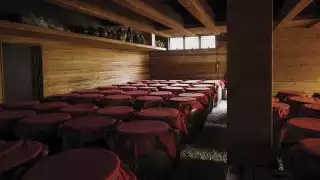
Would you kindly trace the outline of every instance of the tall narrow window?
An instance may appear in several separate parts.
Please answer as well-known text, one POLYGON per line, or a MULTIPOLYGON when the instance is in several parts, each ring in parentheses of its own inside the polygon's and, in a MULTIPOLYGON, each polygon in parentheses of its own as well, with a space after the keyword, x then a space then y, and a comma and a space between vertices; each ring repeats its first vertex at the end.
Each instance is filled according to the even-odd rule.
POLYGON ((214 35, 209 35, 211 36, 201 36, 201 49, 212 48, 216 48, 216 40, 214 35))
POLYGON ((177 37, 175 38, 170 38, 170 42, 169 49, 172 50, 180 50, 184 48, 183 41, 183 37, 177 37))
POLYGON ((193 37, 185 37, 185 49, 199 49, 199 37, 197 36, 193 37))

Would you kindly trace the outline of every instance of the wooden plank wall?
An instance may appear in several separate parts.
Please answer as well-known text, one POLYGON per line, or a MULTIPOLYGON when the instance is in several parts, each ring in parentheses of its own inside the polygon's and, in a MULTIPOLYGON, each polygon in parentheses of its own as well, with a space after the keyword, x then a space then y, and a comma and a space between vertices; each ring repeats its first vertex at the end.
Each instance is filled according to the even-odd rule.
POLYGON ((44 87, 44 96, 46 96, 58 93, 65 93, 74 89, 89 88, 94 88, 98 86, 106 85, 114 83, 123 83, 131 80, 144 79, 149 78, 148 64, 149 58, 149 53, 139 53, 111 50, 80 45, 68 44, 62 42, 40 39, 36 39, 21 37, 16 37, 0 35, 0 42, 19 43, 24 43, 37 45, 41 45, 43 53, 42 52, 43 65, 44 87))
POLYGON ((280 90, 292 89, 293 90, 303 91, 310 95, 312 95, 314 91, 320 92, 320 43, 319 39, 320 35, 320 29, 316 28, 286 28, 274 31, 273 44, 273 94, 280 90))
POLYGON ((149 65, 150 73, 151 78, 164 79, 223 79, 225 74, 227 70, 226 44, 221 44, 218 48, 209 50, 192 50, 178 51, 156 52, 150 52, 150 61, 149 65), (216 70, 216 63, 220 61, 219 67, 219 71, 216 70))

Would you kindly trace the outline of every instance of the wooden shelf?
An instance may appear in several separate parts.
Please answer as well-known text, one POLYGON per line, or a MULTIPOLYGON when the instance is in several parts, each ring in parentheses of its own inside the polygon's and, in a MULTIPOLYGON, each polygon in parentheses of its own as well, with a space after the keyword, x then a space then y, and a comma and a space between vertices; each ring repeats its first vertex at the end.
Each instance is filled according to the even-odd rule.
POLYGON ((166 51, 165 48, 154 47, 147 45, 132 43, 116 40, 106 38, 98 37, 93 36, 61 31, 36 26, 17 23, 6 21, 0 20, 0 33, 5 35, 9 35, 23 37, 27 37, 39 39, 46 39, 55 41, 68 42, 72 43, 88 45, 93 46, 97 46, 103 48, 121 50, 135 51, 139 52, 158 51, 166 51))

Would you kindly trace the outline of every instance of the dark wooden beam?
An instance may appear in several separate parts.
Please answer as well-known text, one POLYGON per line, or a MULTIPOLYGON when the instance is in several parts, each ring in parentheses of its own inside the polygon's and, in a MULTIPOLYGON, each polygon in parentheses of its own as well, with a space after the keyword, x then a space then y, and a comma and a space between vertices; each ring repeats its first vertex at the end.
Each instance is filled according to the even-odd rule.
MULTIPOLYGON (((187 30, 196 35, 208 35, 217 34, 213 32, 206 27, 197 27, 195 28, 187 28, 187 30)), ((172 29, 169 30, 161 30, 161 32, 162 32, 169 35, 173 37, 181 36, 185 35, 172 29)), ((221 34, 222 33, 227 32, 227 30, 226 26, 217 26, 217 28, 221 34)))
POLYGON ((298 20, 294 20, 290 21, 283 26, 285 27, 309 27, 320 21, 320 19, 296 19, 298 20))
POLYGON ((184 27, 183 21, 181 17, 171 9, 168 5, 164 4, 152 3, 148 3, 144 1, 138 0, 111 0, 114 2, 135 12, 139 14, 157 22, 161 24, 171 28, 187 36, 193 36, 194 34, 186 29, 184 27), (170 17, 170 14, 176 14, 174 15, 170 17))
MULTIPOLYGON (((315 24, 319 24, 320 20, 320 19, 298 19, 296 20, 292 20, 285 24, 284 25, 285 28, 296 27, 300 27, 304 28, 309 27, 313 27, 317 25, 315 24)), ((188 28, 186 29, 196 35, 208 35, 215 34, 206 27, 197 27, 193 28, 188 28)), ((183 34, 172 29, 168 30, 160 30, 160 31, 173 37, 182 36, 183 36, 183 34)), ((216 26, 220 33, 224 33, 227 32, 227 25, 218 25, 220 26, 216 26)))
POLYGON ((227 58, 228 80, 228 129, 228 163, 251 166, 258 165, 267 165, 270 160, 272 152, 271 148, 272 142, 272 105, 271 101, 272 93, 272 33, 273 29, 272 22, 273 10, 272 0, 234 0, 228 2, 227 10, 228 44, 227 58))
POLYGON ((219 33, 219 31, 215 24, 214 20, 213 19, 213 13, 209 7, 209 5, 203 1, 197 0, 178 0, 181 5, 183 6, 197 19, 213 33, 219 33))
POLYGON ((170 37, 170 35, 168 35, 157 30, 153 27, 149 25, 143 23, 118 14, 113 12, 106 9, 104 9, 96 5, 94 5, 78 0, 46 0, 47 2, 55 4, 60 6, 66 8, 76 11, 94 16, 98 18, 107 20, 119 23, 128 27, 131 27, 135 29, 147 32, 156 34, 163 37, 170 37))
POLYGON ((292 20, 304 9, 312 2, 314 1, 312 0, 286 0, 278 16, 279 17, 277 21, 274 25, 274 29, 278 29, 284 27, 288 22, 292 20))

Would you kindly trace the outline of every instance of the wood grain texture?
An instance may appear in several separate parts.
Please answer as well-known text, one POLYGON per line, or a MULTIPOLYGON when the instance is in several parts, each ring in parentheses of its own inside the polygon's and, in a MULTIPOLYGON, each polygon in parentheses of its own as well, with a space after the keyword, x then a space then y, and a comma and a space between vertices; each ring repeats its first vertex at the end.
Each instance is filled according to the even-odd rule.
POLYGON ((194 34, 193 34, 184 28, 183 20, 181 16, 172 9, 171 8, 171 7, 164 3, 158 4, 160 3, 155 3, 153 2, 148 4, 147 2, 139 0, 111 0, 114 2, 135 12, 141 15, 153 20, 157 22, 173 29, 177 31, 182 33, 187 36, 194 36, 194 34), (169 15, 172 14, 176 14, 172 16, 169 15), (167 11, 162 11, 162 10, 166 10, 167 11), (174 17, 178 17, 179 18, 174 18, 174 17))
POLYGON ((148 78, 148 67, 149 53, 136 53, 125 51, 117 51, 108 49, 94 48, 84 45, 79 45, 55 41, 31 38, 0 35, 1 42, 16 43, 20 43, 38 45, 42 46, 43 73, 44 81, 44 96, 60 93, 66 93, 74 89, 93 88, 114 83, 122 83, 133 80, 148 78))
POLYGON ((175 51, 159 52, 154 52, 150 53, 150 64, 149 62, 150 75, 152 78, 165 79, 223 79, 224 76, 227 70, 226 45, 224 45, 216 49, 206 50, 175 51), (216 61, 220 61, 219 67, 219 71, 216 70, 216 61))
POLYGON ((147 32, 156 34, 160 36, 166 37, 170 37, 169 36, 163 33, 158 31, 153 27, 151 26, 122 15, 113 12, 103 8, 102 9, 100 5, 92 5, 91 3, 87 3, 79 0, 46 0, 47 2, 55 4, 60 6, 64 8, 70 9, 75 11, 84 13, 95 17, 112 21, 122 24, 129 27, 132 27, 139 30, 147 32))
POLYGON ((210 30, 213 32, 218 33, 219 33, 219 31, 215 25, 215 23, 213 19, 213 13, 209 7, 208 9, 209 5, 205 2, 204 1, 200 2, 199 0, 178 0, 179 3, 185 8, 197 19, 205 26, 210 30))
POLYGON ((111 49, 130 51, 143 52, 157 50, 167 50, 164 48, 153 47, 148 45, 133 43, 117 40, 92 36, 68 32, 64 32, 46 28, 39 27, 31 25, 22 24, 6 21, 0 20, 0 33, 5 34, 16 36, 20 36, 31 37, 39 38, 39 37, 51 40, 62 41, 68 41, 71 43, 78 43, 87 44, 91 46, 99 47, 104 48, 113 48, 111 49))
POLYGON ((319 29, 315 28, 286 28, 274 31, 273 44, 274 44, 273 53, 274 58, 273 71, 273 89, 274 95, 277 91, 290 89, 294 90, 303 91, 310 95, 316 92, 320 91, 320 53, 319 49, 320 47, 320 43, 319 39, 320 33, 319 29))
POLYGON ((279 20, 274 26, 275 29, 278 29, 282 27, 287 23, 293 19, 311 3, 314 1, 312 0, 286 0, 284 5, 279 14, 279 20))

